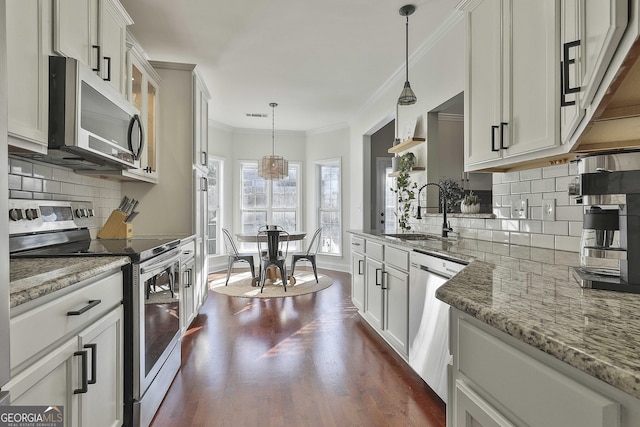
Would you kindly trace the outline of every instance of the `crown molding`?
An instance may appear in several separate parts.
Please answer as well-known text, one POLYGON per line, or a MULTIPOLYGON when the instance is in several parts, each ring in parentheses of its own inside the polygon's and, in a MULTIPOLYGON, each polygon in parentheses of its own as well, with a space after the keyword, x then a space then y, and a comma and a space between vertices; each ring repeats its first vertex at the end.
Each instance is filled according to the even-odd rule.
MULTIPOLYGON (((409 69, 419 61, 436 46, 439 41, 454 27, 463 20, 465 14, 459 11, 451 14, 435 32, 421 44, 409 58, 409 69)), ((357 111, 354 117, 360 117, 386 93, 394 87, 398 85, 398 92, 400 91, 400 87, 404 80, 405 70, 405 64, 402 64, 367 100, 357 111)))
POLYGON ((349 123, 345 122, 342 122, 327 126, 306 131, 306 135, 309 136, 318 135, 345 129, 349 129, 349 123))

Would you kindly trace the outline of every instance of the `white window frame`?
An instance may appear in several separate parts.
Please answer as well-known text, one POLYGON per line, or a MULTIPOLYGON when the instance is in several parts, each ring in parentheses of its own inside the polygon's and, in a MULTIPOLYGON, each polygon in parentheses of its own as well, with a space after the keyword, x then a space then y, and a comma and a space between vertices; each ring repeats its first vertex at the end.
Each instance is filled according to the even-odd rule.
MULTIPOLYGON (((302 203, 303 175, 302 162, 289 161, 289 168, 297 168, 296 193, 296 204, 295 208, 272 208, 273 192, 273 186, 271 181, 267 181, 267 207, 263 208, 247 209, 243 208, 243 170, 245 166, 258 166, 258 161, 254 160, 243 160, 239 161, 238 174, 239 191, 238 206, 238 229, 240 233, 246 233, 242 219, 244 212, 255 212, 267 210, 267 224, 272 224, 274 212, 294 210, 296 219, 296 230, 286 230, 291 232, 303 230, 302 203)), ((257 250, 257 245, 253 243, 239 242, 239 250, 244 251, 250 251, 257 250)), ((298 241, 292 241, 289 245, 289 252, 300 249, 300 245, 298 241)))
POLYGON ((343 230, 342 197, 343 193, 342 186, 342 172, 341 157, 336 158, 326 159, 315 161, 315 171, 316 181, 315 185, 316 195, 316 204, 317 208, 316 213, 316 220, 317 228, 321 227, 321 222, 322 212, 337 212, 339 220, 339 234, 340 242, 338 246, 338 253, 323 252, 323 243, 320 244, 320 248, 318 253, 324 256, 330 256, 341 257, 343 254, 343 230), (338 207, 335 209, 323 209, 321 206, 322 183, 321 178, 321 166, 338 166, 338 207))

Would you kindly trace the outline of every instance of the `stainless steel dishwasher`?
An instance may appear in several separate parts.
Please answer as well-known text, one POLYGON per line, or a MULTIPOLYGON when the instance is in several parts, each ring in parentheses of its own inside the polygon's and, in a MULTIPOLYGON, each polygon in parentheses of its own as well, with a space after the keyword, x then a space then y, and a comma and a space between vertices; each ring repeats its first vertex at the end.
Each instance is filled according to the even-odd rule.
POLYGON ((448 346, 449 326, 449 306, 436 298, 435 293, 437 289, 466 266, 465 262, 435 253, 421 251, 416 249, 410 253, 409 321, 409 364, 414 370, 445 403, 447 402, 447 366, 451 357, 448 346))

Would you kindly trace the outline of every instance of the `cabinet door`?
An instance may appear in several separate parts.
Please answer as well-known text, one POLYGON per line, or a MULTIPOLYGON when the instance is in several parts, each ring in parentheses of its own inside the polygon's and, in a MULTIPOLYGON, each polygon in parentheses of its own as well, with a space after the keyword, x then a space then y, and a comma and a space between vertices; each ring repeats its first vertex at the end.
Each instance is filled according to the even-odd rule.
POLYGON ((455 395, 456 402, 455 421, 454 427, 514 427, 515 425, 510 422, 466 385, 463 381, 456 381, 455 395))
POLYGON ((48 136, 48 58, 50 51, 50 28, 47 18, 47 12, 43 1, 7 1, 6 6, 6 14, 8 18, 6 23, 8 94, 8 122, 9 144, 21 148, 46 154, 48 136))
POLYGON ((195 296, 198 309, 208 297, 208 250, 207 246, 208 236, 208 178, 204 173, 197 169, 194 172, 195 179, 194 186, 196 192, 194 199, 195 203, 194 210, 194 214, 196 241, 195 253, 196 271, 196 283, 195 296))
POLYGON ((354 252, 352 254, 352 275, 351 298, 354 305, 360 310, 364 310, 365 304, 365 257, 361 254, 354 252))
POLYGON ((194 157, 193 161, 194 165, 206 169, 208 162, 208 104, 209 98, 202 85, 197 74, 194 78, 194 106, 195 110, 194 115, 194 157))
POLYGON ((465 164, 472 164, 500 158, 499 145, 499 130, 494 126, 499 126, 501 118, 502 86, 503 77, 501 43, 501 21, 503 5, 503 1, 485 0, 479 2, 471 9, 466 12, 466 37, 467 75, 465 95, 465 164))
POLYGON ((559 65, 558 60, 559 44, 559 3, 554 0, 539 0, 537 1, 510 1, 505 11, 504 58, 503 62, 505 79, 503 123, 507 123, 504 144, 507 148, 503 155, 507 157, 556 146, 559 141, 559 117, 558 93, 559 65))
POLYGON ((96 40, 98 19, 97 2, 84 0, 55 0, 53 4, 53 50, 58 54, 76 59, 85 64, 94 68, 97 63, 99 53, 98 49, 93 47, 96 40))
POLYGON ((405 272, 392 268, 387 265, 383 277, 383 289, 385 293, 385 304, 386 312, 384 316, 385 324, 385 334, 392 345, 402 354, 408 356, 408 317, 409 275, 405 272))
POLYGON ((89 379, 88 392, 79 394, 80 400, 80 426, 94 427, 113 427, 122 425, 123 419, 123 310, 121 305, 109 313, 79 334, 78 345, 80 351, 87 351, 87 374, 89 379))
POLYGON ((626 0, 612 0, 608 1, 594 0, 582 0, 584 4, 584 33, 581 38, 581 48, 584 64, 584 74, 582 78, 582 89, 579 95, 580 107, 586 109, 593 99, 596 92, 626 28, 628 17, 628 4, 626 0))
POLYGON ((75 355, 77 348, 77 340, 74 338, 62 344, 15 376, 3 387, 3 391, 9 391, 11 396, 11 405, 15 406, 26 405, 38 405, 63 407, 64 413, 64 427, 78 426, 78 394, 74 394, 74 390, 80 388, 80 371, 81 367, 80 356, 75 355))
POLYGON ((561 5, 561 21, 560 25, 561 39, 561 89, 561 113, 560 122, 562 143, 567 142, 574 132, 585 114, 585 109, 581 108, 576 90, 580 90, 583 65, 582 56, 576 43, 581 43, 581 35, 584 31, 584 0, 562 0, 561 5))
POLYGON ((193 258, 182 266, 181 267, 181 280, 182 288, 181 299, 183 307, 181 315, 183 334, 195 317, 197 302, 194 295, 195 291, 194 272, 195 274, 195 261, 193 258))
POLYGON ((382 289, 383 263, 367 257, 365 261, 366 269, 365 277, 366 289, 366 294, 365 299, 366 303, 365 308, 365 313, 374 326, 381 330, 383 329, 383 316, 384 312, 383 307, 383 291, 382 289))
POLYGON ((125 60, 126 23, 122 15, 122 6, 115 0, 101 0, 99 27, 99 37, 102 57, 101 70, 100 74, 103 79, 107 81, 119 92, 125 94, 125 89, 123 83, 125 60))

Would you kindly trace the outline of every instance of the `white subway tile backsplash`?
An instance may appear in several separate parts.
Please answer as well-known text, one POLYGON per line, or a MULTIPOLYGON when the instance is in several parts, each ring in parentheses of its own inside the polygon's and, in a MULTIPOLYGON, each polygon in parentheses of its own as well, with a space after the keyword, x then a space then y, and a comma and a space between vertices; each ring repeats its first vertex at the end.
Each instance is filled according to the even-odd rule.
POLYGON ((48 193, 61 193, 61 182, 57 181, 47 180, 43 180, 42 184, 42 191, 48 193))
POLYGON ((581 236, 582 232, 582 228, 583 222, 581 221, 577 222, 571 222, 570 220, 569 225, 569 236, 581 236))
POLYGON ((512 244, 526 246, 530 246, 531 242, 531 238, 529 233, 519 233, 514 232, 510 233, 510 243, 512 244))
POLYGON ((24 160, 11 158, 10 161, 10 165, 9 172, 17 175, 32 176, 33 172, 33 164, 24 160))
POLYGON ((508 173, 504 173, 502 182, 504 183, 511 182, 519 182, 520 180, 520 172, 506 172, 508 173))
POLYGON ((504 231, 493 231, 492 234, 492 242, 505 243, 509 243, 509 234, 511 233, 504 231))
POLYGON ((38 192, 42 192, 42 180, 38 178, 27 177, 23 177, 22 180, 22 190, 25 191, 38 192))
POLYGON ((543 234, 559 235, 568 236, 568 221, 543 221, 543 234))
POLYGON ((22 177, 21 179, 21 177, 17 175, 13 175, 9 174, 8 177, 8 189, 11 190, 21 190, 22 177))
POLYGON ((579 251, 580 243, 580 238, 571 236, 555 236, 555 249, 558 250, 577 252, 579 251))
POLYGON ((543 219, 542 214, 542 207, 540 206, 533 206, 529 208, 530 215, 530 219, 538 220, 542 220, 543 219))
MULTIPOLYGON (((491 230, 500 230, 501 228, 501 220, 499 219, 487 219, 485 225, 486 229, 491 230)), ((495 208, 494 211, 495 213, 495 208)))
POLYGON ((504 175, 506 174, 502 173, 493 173, 492 176, 492 184, 494 185, 503 183, 504 175))
POLYGON ((542 178, 542 170, 539 168, 535 168, 537 169, 532 169, 528 170, 520 171, 520 180, 538 180, 542 178))
POLYGON ((531 182, 529 181, 521 181, 519 182, 515 182, 511 183, 511 185, 510 190, 511 194, 518 194, 531 193, 531 182))
POLYGON ((531 182, 531 191, 535 193, 536 192, 544 193, 545 192, 554 192, 556 187, 556 182, 554 178, 550 178, 546 179, 543 179, 531 182))
POLYGON ((550 166, 542 168, 542 174, 543 178, 557 177, 564 176, 568 176, 569 172, 568 163, 563 165, 558 165, 550 166))
POLYGON ((536 247, 554 249, 555 240, 553 235, 539 234, 531 234, 531 246, 536 247))
POLYGON ((478 237, 477 235, 478 240, 491 241, 492 239, 492 232, 491 230, 483 229, 479 229, 478 232, 478 237))
POLYGON ((502 230, 511 231, 519 231, 519 220, 502 220, 501 228, 502 230))
POLYGON ((556 178, 556 187, 555 191, 568 193, 569 184, 573 181, 574 177, 572 176, 569 176, 565 177, 560 177, 556 178))
POLYGON ((521 220, 520 223, 520 230, 521 232, 532 233, 541 233, 542 231, 542 222, 537 220, 521 220))
POLYGON ((506 195, 511 194, 510 191, 510 184, 506 183, 507 184, 494 184, 492 190, 492 194, 495 195, 506 195))
POLYGON ((582 221, 583 217, 583 210, 581 206, 556 206, 556 220, 577 221, 582 221))
POLYGON ((33 167, 33 177, 44 179, 52 179, 53 177, 53 169, 52 167, 39 164, 34 164, 33 167))
POLYGON ((68 170, 54 167, 53 169, 52 167, 52 179, 57 181, 64 182, 69 182, 69 176, 71 172, 68 170))

